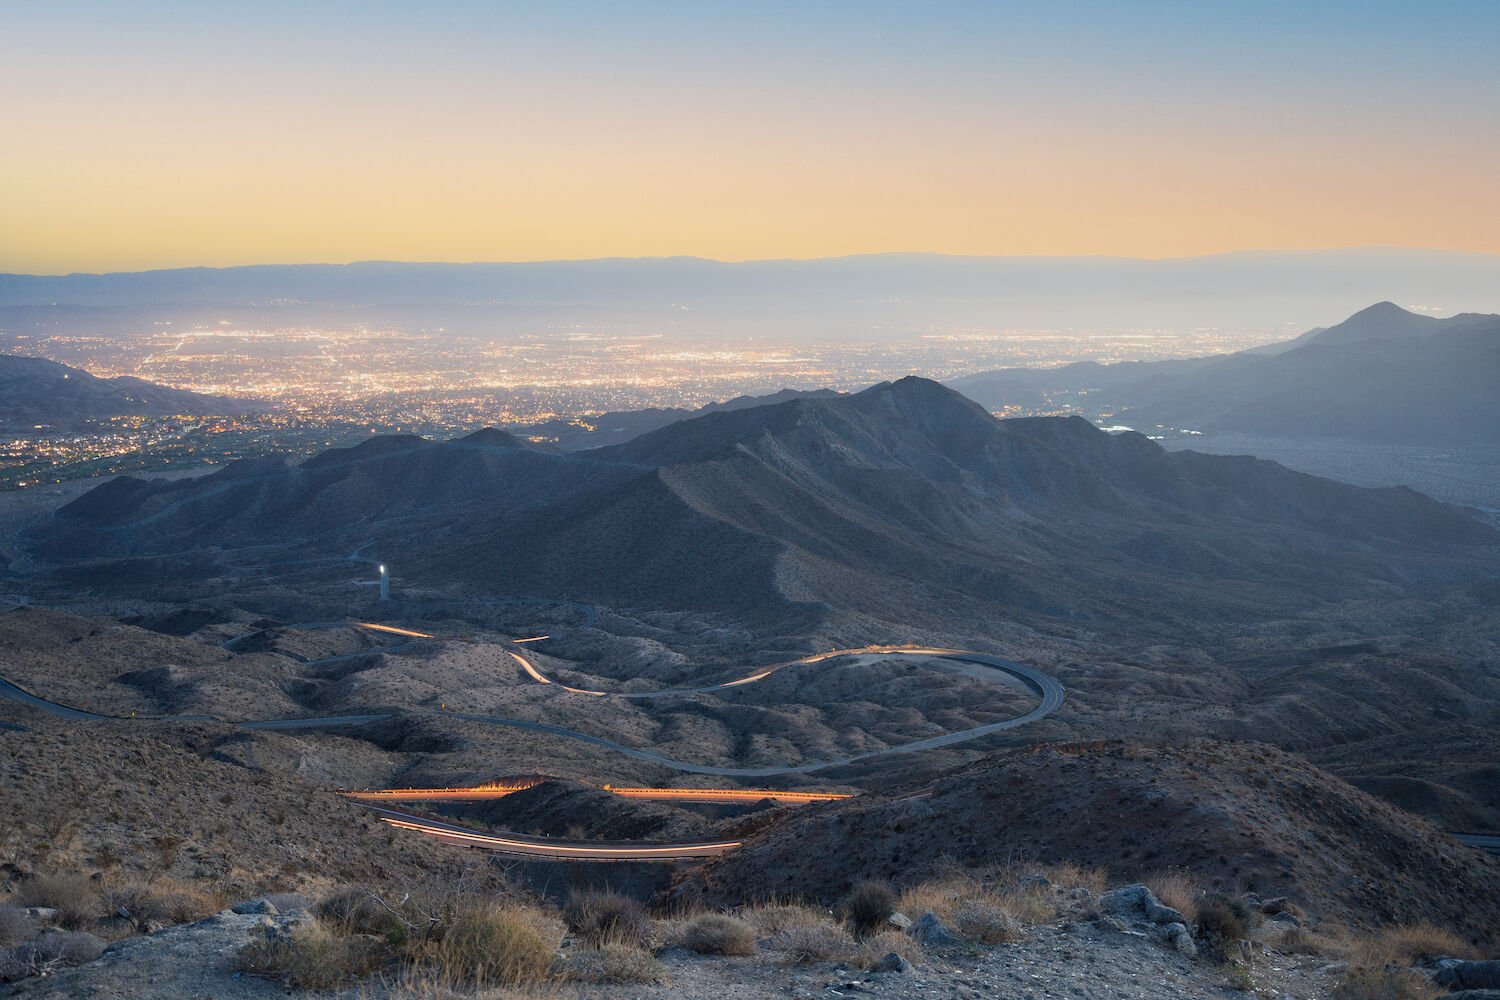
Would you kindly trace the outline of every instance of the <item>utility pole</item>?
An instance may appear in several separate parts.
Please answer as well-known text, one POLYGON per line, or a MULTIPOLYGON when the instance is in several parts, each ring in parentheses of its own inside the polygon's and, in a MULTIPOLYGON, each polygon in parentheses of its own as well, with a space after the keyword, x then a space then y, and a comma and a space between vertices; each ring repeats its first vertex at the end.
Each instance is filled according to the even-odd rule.
POLYGON ((380 600, 387 601, 390 599, 390 584, 388 571, 386 565, 380 563, 379 572, 380 600))

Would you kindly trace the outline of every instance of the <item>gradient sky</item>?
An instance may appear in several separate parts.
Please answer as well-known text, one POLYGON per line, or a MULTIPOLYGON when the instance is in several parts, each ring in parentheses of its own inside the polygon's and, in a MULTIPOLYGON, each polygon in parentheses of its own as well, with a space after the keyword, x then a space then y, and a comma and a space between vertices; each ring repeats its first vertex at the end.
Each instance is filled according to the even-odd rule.
POLYGON ((1389 245, 1500 252, 1500 2, 1335 2, 769 3, 256 3, 15 1, 6 4, 0 38, 0 270, 44 273, 348 259, 505 260, 686 254, 735 259, 910 250, 987 254, 1112 254, 1162 258, 1239 249, 1389 245))

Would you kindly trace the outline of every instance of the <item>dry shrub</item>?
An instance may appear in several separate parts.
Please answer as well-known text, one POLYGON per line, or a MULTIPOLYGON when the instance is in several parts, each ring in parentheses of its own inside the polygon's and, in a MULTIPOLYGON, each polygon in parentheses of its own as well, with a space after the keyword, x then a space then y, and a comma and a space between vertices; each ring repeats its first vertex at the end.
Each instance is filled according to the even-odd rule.
POLYGON ((968 875, 956 874, 911 886, 899 899, 900 911, 915 919, 930 911, 963 936, 982 943, 995 944, 1014 940, 1022 934, 1025 926, 1052 919, 1057 909, 1056 898, 1048 886, 1029 884, 1024 879, 1011 879, 1008 885, 987 885, 968 875))
POLYGON ((23 909, 5 904, 0 904, 0 947, 8 946, 31 937, 34 929, 31 919, 26 915, 23 909))
POLYGON ((1382 931, 1366 944, 1364 958, 1367 964, 1393 964, 1409 965, 1428 960, 1443 958, 1476 959, 1482 957, 1474 947, 1451 930, 1426 923, 1390 928, 1382 931))
POLYGON ((456 905, 439 926, 435 940, 423 941, 413 957, 414 963, 442 977, 445 981, 468 986, 515 986, 536 983, 546 976, 556 954, 556 941, 549 941, 539 921, 525 911, 505 908, 480 900, 456 905))
POLYGON ((923 956, 922 948, 918 942, 908 935, 899 931, 887 930, 870 936, 860 943, 856 960, 865 968, 871 968, 888 954, 894 953, 914 965, 919 964, 923 956))
POLYGON ((742 916, 752 925, 760 936, 771 937, 789 930, 829 924, 831 916, 825 911, 793 903, 772 903, 758 906, 743 912, 742 916))
POLYGON ((1020 937, 1024 930, 1020 920, 996 901, 977 898, 962 899, 954 906, 952 916, 954 928, 965 938, 984 944, 999 944, 1013 941, 1020 937))
POLYGON ((80 874, 50 874, 36 876, 23 884, 20 893, 20 905, 57 909, 58 913, 57 923, 65 928, 78 929, 97 918, 101 911, 98 888, 88 878, 80 874))
POLYGON ((294 988, 322 989, 367 976, 383 967, 402 968, 406 981, 434 989, 467 991, 486 986, 530 986, 546 977, 553 963, 563 928, 541 913, 522 907, 508 907, 479 895, 409 894, 391 904, 367 889, 346 889, 319 903, 316 916, 295 924, 290 932, 272 934, 245 947, 240 954, 240 968, 281 979, 294 988))
POLYGON ((239 952, 237 966, 243 971, 279 979, 292 989, 328 989, 367 977, 379 968, 388 953, 377 939, 367 935, 349 935, 339 926, 311 918, 298 924, 285 934, 252 941, 239 952))
POLYGON ((1196 921, 1196 933, 1209 957, 1222 962, 1230 959, 1232 949, 1240 942, 1247 939, 1255 917, 1242 901, 1226 896, 1215 894, 1203 898, 1198 905, 1196 921))
POLYGON ((1091 895, 1098 896, 1109 890, 1110 886, 1109 872, 1099 867, 1087 867, 1071 862, 1065 862, 1045 867, 1039 872, 1048 878, 1052 883, 1065 889, 1086 888, 1091 895))
POLYGON ((312 911, 321 923, 337 927, 347 934, 362 934, 380 937, 391 943, 398 943, 406 939, 414 930, 428 930, 435 921, 432 915, 425 913, 403 913, 403 909, 416 910, 411 897, 406 897, 398 907, 387 904, 379 894, 366 887, 346 887, 321 901, 312 911))
POLYGON ((1347 970, 1340 982, 1333 988, 1332 995, 1336 1000, 1431 1000, 1439 995, 1427 978, 1408 969, 1377 967, 1357 967, 1347 970))
POLYGON ((562 914, 569 930, 591 947, 598 948, 607 944, 617 944, 640 947, 649 935, 651 924, 646 908, 636 900, 612 892, 588 890, 571 894, 562 914))
POLYGON ((845 929, 830 922, 821 921, 797 926, 790 926, 772 936, 771 947, 775 950, 781 952, 789 962, 800 964, 816 962, 842 962, 851 960, 856 953, 856 944, 845 929))
POLYGON ((1203 883, 1196 876, 1182 869, 1170 869, 1153 873, 1142 881, 1162 903, 1181 912, 1190 924, 1196 920, 1199 901, 1204 897, 1203 883))
POLYGON ((602 983, 656 983, 665 981, 665 969, 651 954, 639 948, 610 943, 595 949, 586 949, 570 954, 558 963, 558 972, 563 978, 579 982, 602 983))
POLYGON ((32 941, 23 942, 0 952, 0 982, 46 974, 58 968, 79 965, 93 960, 101 954, 105 946, 103 940, 85 932, 48 930, 32 941))
POLYGON ((743 920, 723 914, 705 914, 690 920, 683 933, 682 940, 683 946, 697 953, 737 956, 753 955, 756 951, 756 934, 754 928, 743 920))
POLYGON ((1342 950, 1338 944, 1323 935, 1312 932, 1302 927, 1293 926, 1274 931, 1266 943, 1272 949, 1283 954, 1292 955, 1329 955, 1342 950))
POLYGON ((861 938, 882 928, 896 910, 897 900, 896 894, 888 884, 867 880, 855 886, 841 903, 840 912, 852 926, 856 937, 861 938))
POLYGON ((203 919, 223 909, 225 901, 222 896, 191 883, 168 879, 159 879, 148 883, 131 883, 110 889, 105 896, 105 911, 113 913, 122 907, 137 923, 179 924, 203 919))

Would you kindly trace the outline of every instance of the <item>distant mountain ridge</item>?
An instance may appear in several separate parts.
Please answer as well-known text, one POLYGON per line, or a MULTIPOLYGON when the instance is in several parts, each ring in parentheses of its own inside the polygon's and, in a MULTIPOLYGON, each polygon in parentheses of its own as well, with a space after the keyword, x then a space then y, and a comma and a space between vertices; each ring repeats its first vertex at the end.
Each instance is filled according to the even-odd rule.
POLYGON ((1279 331, 1300 317, 1345 313, 1381 297, 1471 307, 1489 302, 1500 281, 1500 255, 1378 248, 1319 251, 1246 252, 1167 260, 1092 257, 968 257, 904 252, 811 260, 715 261, 688 257, 468 264, 375 262, 178 269, 124 274, 0 275, 0 321, 9 327, 124 332, 151 328, 154 321, 256 323, 268 328, 312 323, 408 325, 490 338, 578 324, 706 338, 726 334, 829 340, 856 335, 887 339, 934 328, 1124 329, 1235 326, 1279 331))
POLYGON ((831 398, 841 394, 829 389, 803 390, 784 388, 774 393, 761 396, 742 395, 720 402, 710 403, 692 410, 684 408, 652 408, 630 411, 612 411, 580 420, 551 420, 535 424, 510 426, 509 431, 518 436, 542 441, 564 451, 573 451, 624 442, 670 424, 716 412, 736 410, 779 403, 798 398, 831 398))
POLYGON ((1039 406, 1054 391, 1098 390, 1099 406, 1108 406, 1115 420, 1144 430, 1156 426, 1301 437, 1327 436, 1397 443, 1492 443, 1500 439, 1500 315, 1466 313, 1440 319, 1413 314, 1387 301, 1362 310, 1333 327, 1312 331, 1283 345, 1217 357, 1116 365, 1075 365, 1052 370, 1011 369, 957 378, 948 384, 993 409, 1013 404, 1039 406))
POLYGON ((81 421, 121 416, 230 415, 252 412, 261 407, 248 401, 209 395, 168 387, 130 376, 101 379, 84 371, 41 358, 0 354, 0 426, 28 427, 41 424, 70 426, 81 421))

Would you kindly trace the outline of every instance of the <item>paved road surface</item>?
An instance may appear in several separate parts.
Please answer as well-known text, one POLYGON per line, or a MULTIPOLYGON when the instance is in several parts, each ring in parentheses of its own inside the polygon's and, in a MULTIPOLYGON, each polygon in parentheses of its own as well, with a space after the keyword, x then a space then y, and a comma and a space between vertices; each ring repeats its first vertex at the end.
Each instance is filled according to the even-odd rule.
POLYGON ((392 826, 421 833, 457 846, 472 847, 510 855, 550 860, 629 861, 669 861, 717 856, 741 846, 742 841, 734 840, 664 843, 609 841, 566 840, 513 834, 493 835, 377 806, 364 805, 392 826))
POLYGON ((1500 836, 1494 835, 1466 834, 1456 833, 1450 835, 1466 845, 1495 853, 1500 853, 1500 836))

